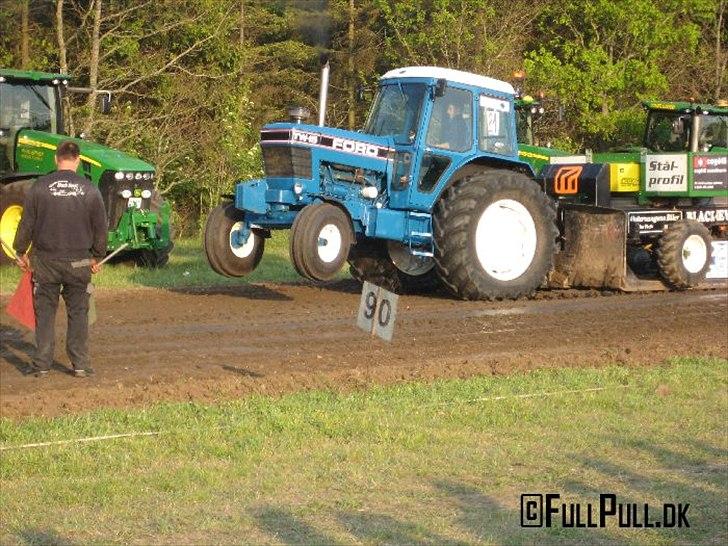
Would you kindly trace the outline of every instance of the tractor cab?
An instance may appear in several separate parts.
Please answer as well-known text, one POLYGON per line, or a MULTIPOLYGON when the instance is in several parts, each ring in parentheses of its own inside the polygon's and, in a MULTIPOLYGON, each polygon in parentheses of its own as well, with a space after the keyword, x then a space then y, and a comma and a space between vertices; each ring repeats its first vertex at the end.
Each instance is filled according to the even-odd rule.
POLYGON ((648 117, 644 139, 644 146, 649 150, 659 152, 711 152, 728 151, 728 107, 706 105, 684 102, 664 102, 648 101, 643 104, 648 111, 648 117))
POLYGON ((18 132, 26 128, 56 134, 63 134, 63 122, 61 104, 61 89, 68 84, 68 77, 63 75, 15 70, 3 70, 0 74, 0 176, 17 171, 15 151, 18 132))

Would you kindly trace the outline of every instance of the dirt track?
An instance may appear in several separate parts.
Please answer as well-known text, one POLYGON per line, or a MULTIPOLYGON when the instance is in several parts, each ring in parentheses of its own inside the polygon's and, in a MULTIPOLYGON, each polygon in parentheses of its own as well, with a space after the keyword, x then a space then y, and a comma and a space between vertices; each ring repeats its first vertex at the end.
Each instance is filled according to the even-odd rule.
POLYGON ((534 300, 514 302, 464 302, 442 298, 400 297, 395 338, 391 344, 369 337, 354 325, 359 300, 358 287, 352 282, 338 282, 322 288, 303 285, 242 285, 238 287, 179 292, 147 289, 135 291, 101 293, 97 295, 98 323, 93 327, 91 349, 96 376, 79 380, 67 374, 63 335, 65 328, 60 326, 56 350, 59 361, 46 379, 22 374, 30 359, 32 337, 3 312, 0 357, 0 409, 3 416, 52 415, 101 407, 139 406, 159 400, 219 400, 253 392, 278 393, 313 387, 349 388, 414 378, 463 377, 475 374, 496 374, 539 367, 587 366, 613 362, 633 364, 654 363, 675 355, 728 357, 728 292, 719 290, 701 292, 603 295, 592 290, 542 293, 534 300))

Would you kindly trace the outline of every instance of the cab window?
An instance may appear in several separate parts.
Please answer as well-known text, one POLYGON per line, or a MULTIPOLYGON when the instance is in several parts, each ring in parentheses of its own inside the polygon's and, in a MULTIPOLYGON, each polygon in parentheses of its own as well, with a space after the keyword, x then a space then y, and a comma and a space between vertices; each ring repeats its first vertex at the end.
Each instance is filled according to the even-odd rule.
POLYGON ((511 155, 514 151, 510 115, 512 104, 507 100, 485 95, 481 95, 479 99, 479 148, 483 151, 494 153, 511 155))
POLYGON ((469 151, 472 147, 472 94, 468 91, 447 86, 443 95, 435 98, 427 134, 426 144, 431 147, 460 152, 469 151))

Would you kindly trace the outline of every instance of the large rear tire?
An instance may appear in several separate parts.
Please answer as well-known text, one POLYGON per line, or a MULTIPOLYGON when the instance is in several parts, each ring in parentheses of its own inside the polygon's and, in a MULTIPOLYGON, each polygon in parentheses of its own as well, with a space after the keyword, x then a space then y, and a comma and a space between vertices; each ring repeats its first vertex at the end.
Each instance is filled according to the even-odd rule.
POLYGON ((533 294, 544 281, 553 266, 557 235, 555 207, 535 182, 524 174, 506 170, 491 170, 457 179, 444 193, 436 205, 433 217, 435 256, 438 272, 444 283, 456 296, 468 300, 515 299, 533 294))
POLYGON ((212 269, 219 274, 230 277, 242 277, 253 271, 259 263, 264 252, 265 238, 253 228, 246 243, 240 246, 236 241, 236 234, 243 227, 244 213, 235 208, 232 203, 223 203, 211 211, 206 224, 203 243, 206 256, 212 269))
POLYGON ((352 246, 349 256, 350 273, 354 279, 360 282, 367 281, 398 294, 430 293, 442 285, 436 271, 434 260, 430 259, 418 260, 416 256, 410 259, 404 254, 405 250, 403 246, 398 243, 374 239, 363 239, 352 246))
POLYGON ((710 267, 712 252, 711 235, 707 227, 695 220, 680 220, 670 225, 660 239, 656 253, 658 267, 661 275, 674 289, 684 289, 697 286, 704 281, 710 267))
MULTIPOLYGON (((13 246, 20 220, 22 216, 25 197, 33 181, 23 180, 0 187, 0 236, 6 245, 13 246)), ((4 264, 8 264, 13 262, 11 254, 3 245, 0 245, 0 263, 4 264)))
POLYGON ((298 214, 291 228, 290 245, 290 255, 295 269, 303 276, 315 281, 325 281, 334 278, 347 259, 353 239, 353 232, 349 216, 341 208, 329 203, 317 203, 305 207, 298 214))

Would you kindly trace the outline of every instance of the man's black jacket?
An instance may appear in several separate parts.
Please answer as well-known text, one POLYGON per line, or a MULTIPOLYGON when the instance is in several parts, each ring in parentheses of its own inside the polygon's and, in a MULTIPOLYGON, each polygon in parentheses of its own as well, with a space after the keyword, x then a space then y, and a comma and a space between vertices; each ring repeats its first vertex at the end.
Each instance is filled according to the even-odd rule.
POLYGON ((69 170, 61 170, 37 179, 31 186, 25 198, 23 213, 13 246, 18 254, 25 254, 32 242, 34 254, 51 259, 72 260, 92 257, 101 258, 105 256, 107 244, 107 220, 102 197, 97 187, 88 180, 69 170))

